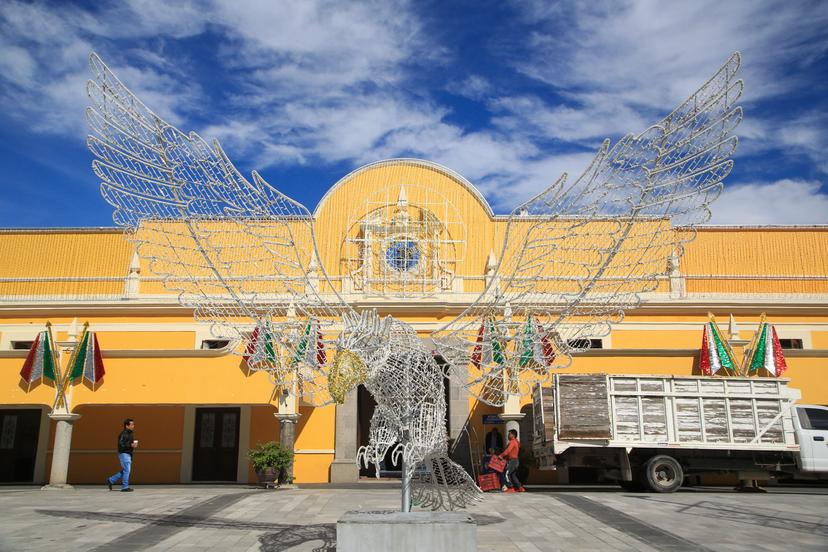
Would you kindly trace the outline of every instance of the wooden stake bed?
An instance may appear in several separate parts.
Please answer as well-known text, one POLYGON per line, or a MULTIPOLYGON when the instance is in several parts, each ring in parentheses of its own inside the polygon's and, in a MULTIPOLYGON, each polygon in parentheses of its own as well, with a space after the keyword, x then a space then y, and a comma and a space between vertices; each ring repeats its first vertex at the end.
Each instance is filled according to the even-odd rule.
POLYGON ((788 387, 789 379, 731 377, 731 378, 593 374, 585 375, 554 375, 553 388, 535 388, 534 406, 535 424, 533 447, 542 467, 571 447, 668 448, 719 449, 767 451, 798 451, 791 418, 793 405, 801 395, 799 391, 788 387))

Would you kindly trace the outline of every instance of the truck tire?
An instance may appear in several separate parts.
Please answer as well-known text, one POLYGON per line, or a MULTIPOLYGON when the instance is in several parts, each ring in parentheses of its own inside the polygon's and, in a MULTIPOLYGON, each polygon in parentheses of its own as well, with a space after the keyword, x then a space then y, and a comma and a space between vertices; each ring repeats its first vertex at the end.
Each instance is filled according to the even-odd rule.
POLYGON ((684 477, 683 469, 680 463, 672 457, 667 455, 657 455, 648 460, 644 467, 644 480, 648 488, 652 491, 662 493, 674 492, 681 487, 684 477))

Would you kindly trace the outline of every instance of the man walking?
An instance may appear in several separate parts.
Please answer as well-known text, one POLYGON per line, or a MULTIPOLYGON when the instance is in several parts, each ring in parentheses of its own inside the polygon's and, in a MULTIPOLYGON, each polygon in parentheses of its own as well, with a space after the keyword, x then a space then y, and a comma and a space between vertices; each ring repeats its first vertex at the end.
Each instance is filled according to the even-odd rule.
POLYGON ((511 429, 508 434, 509 441, 505 450, 500 454, 501 458, 507 459, 507 463, 505 471, 505 484, 503 488, 503 492, 525 492, 524 488, 516 475, 516 471, 519 465, 518 456, 520 447, 520 443, 517 438, 517 430, 511 429))
POLYGON ((133 432, 135 423, 133 419, 128 418, 123 421, 123 429, 118 438, 118 456, 121 467, 121 471, 112 476, 107 479, 107 484, 110 491, 112 490, 114 484, 121 480, 122 485, 121 492, 132 492, 133 490, 129 485, 129 477, 131 470, 133 450, 138 446, 138 441, 134 439, 133 432))

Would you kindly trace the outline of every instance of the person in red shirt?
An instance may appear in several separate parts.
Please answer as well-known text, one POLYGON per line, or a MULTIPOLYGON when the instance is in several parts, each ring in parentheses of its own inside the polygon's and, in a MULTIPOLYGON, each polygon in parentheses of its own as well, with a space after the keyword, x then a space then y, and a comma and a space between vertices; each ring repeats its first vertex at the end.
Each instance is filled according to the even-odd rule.
POLYGON ((505 484, 503 488, 503 492, 525 492, 524 488, 516 475, 516 471, 519 465, 518 456, 520 447, 520 443, 517 437, 517 430, 511 429, 508 434, 508 443, 506 448, 499 456, 507 461, 505 472, 505 484))

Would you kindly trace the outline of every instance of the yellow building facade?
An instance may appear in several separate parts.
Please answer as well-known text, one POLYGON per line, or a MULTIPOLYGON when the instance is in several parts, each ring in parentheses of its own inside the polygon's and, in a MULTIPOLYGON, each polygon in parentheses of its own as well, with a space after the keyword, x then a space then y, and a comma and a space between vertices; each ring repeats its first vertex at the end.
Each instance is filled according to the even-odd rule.
MULTIPOLYGON (((359 390, 343 405, 319 407, 284 402, 263 372, 250 373, 232 344, 214 338, 208 325, 195 322, 192 310, 182 307, 120 229, 113 229, 0 230, 0 468, 7 482, 49 482, 57 421, 50 416, 56 390, 48 383, 27 387, 19 373, 31 342, 49 321, 65 361, 85 322, 97 334, 107 374, 96 388, 76 383, 70 390, 72 422, 68 483, 97 484, 117 469, 115 443, 123 418, 134 417, 139 444, 132 481, 136 483, 184 483, 196 481, 255 481, 246 452, 261 441, 279 440, 285 422, 295 424, 295 481, 300 484, 356 480, 355 449, 366 441, 372 399, 359 390)), ((762 312, 776 328, 785 349, 791 386, 801 389, 804 403, 828 405, 828 227, 715 227, 700 227, 682 255, 669 261, 669 273, 644 300, 590 350, 576 356, 568 373, 698 374, 702 328, 711 311, 737 346, 752 338, 762 312)), ((443 167, 419 160, 390 160, 366 166, 344 177, 329 190, 315 210, 313 224, 321 262, 341 297, 359 309, 372 308, 411 323, 423 337, 461 312, 483 291, 501 256, 507 218, 495 215, 483 197, 465 178, 443 167), (418 256, 403 279, 385 257, 395 217, 404 217, 418 256)), ((476 457, 488 428, 483 417, 503 411, 480 403, 447 379, 448 417, 446 421, 457 456, 476 457)), ((532 482, 555 482, 556 473, 533 473, 532 482)), ((520 405, 526 423, 531 415, 531 397, 525 396, 520 405)))

